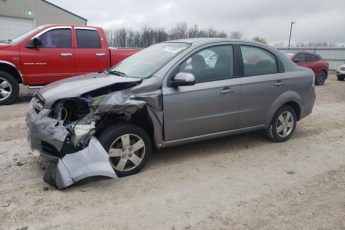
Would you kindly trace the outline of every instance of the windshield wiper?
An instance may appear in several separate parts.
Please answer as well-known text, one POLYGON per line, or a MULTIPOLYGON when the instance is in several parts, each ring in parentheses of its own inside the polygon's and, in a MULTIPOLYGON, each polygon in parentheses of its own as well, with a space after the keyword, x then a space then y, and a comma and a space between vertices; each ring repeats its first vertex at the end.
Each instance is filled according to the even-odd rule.
POLYGON ((117 75, 123 77, 128 77, 125 73, 115 70, 107 70, 108 73, 117 75))

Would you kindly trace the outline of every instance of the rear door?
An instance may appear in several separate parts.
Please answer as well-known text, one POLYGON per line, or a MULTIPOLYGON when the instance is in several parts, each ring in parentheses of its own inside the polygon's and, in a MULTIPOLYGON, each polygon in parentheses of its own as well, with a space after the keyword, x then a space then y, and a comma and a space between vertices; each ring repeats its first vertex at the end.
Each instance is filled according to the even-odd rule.
POLYGON ((26 48, 24 43, 21 47, 21 55, 22 71, 30 80, 30 84, 35 85, 39 85, 49 83, 58 80, 73 76, 75 75, 74 56, 74 49, 72 45, 72 31, 71 27, 53 27, 39 33, 34 37, 40 37, 42 44, 39 48, 26 48))
POLYGON ((312 54, 308 54, 307 52, 306 57, 306 61, 307 65, 306 66, 312 69, 315 75, 317 75, 318 74, 320 65, 319 64, 320 57, 312 54))
POLYGON ((254 46, 245 45, 241 45, 241 52, 243 63, 244 75, 241 79, 241 96, 239 110, 239 118, 238 127, 241 128, 260 126, 264 124, 268 112, 274 101, 283 93, 289 89, 289 82, 287 77, 284 72, 282 65, 274 54, 263 48, 254 46))
POLYGON ((230 44, 205 48, 194 54, 185 60, 177 67, 171 77, 180 72, 188 72, 193 74, 196 80, 196 84, 191 86, 181 86, 177 88, 167 87, 163 87, 164 124, 165 138, 169 141, 215 133, 235 129, 237 125, 238 115, 238 107, 240 95, 240 78, 235 77, 234 70, 234 61, 233 48, 230 44))
POLYGON ((105 70, 105 69, 110 67, 110 54, 108 48, 106 44, 106 40, 99 32, 96 28, 77 27, 75 28, 76 34, 76 42, 75 57, 76 69, 77 75, 84 74, 92 72, 96 72, 105 70))
POLYGON ((307 61, 307 57, 306 53, 300 53, 296 54, 296 55, 293 60, 298 60, 297 65, 305 67, 308 67, 309 69, 309 63, 307 61))

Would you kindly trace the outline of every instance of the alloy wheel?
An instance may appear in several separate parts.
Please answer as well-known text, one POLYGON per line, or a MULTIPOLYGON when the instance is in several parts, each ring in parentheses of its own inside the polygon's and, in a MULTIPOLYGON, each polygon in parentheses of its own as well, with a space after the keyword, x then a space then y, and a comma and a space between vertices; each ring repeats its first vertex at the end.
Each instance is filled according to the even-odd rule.
POLYGON ((124 172, 129 171, 135 168, 140 165, 144 158, 145 154, 145 144, 141 137, 137 135, 133 134, 124 134, 117 138, 111 145, 108 153, 110 162, 112 166, 115 170, 124 172))
POLYGON ((291 112, 287 111, 286 111, 282 113, 281 114, 278 118, 276 125, 277 134, 281 137, 286 137, 292 132, 294 125, 294 118, 291 112))
POLYGON ((10 97, 10 96, 12 92, 12 87, 10 83, 4 78, 0 77, 0 101, 4 101, 5 100, 9 97, 10 97))
POLYGON ((326 73, 323 71, 321 71, 318 76, 317 79, 318 86, 319 85, 323 85, 325 83, 326 77, 326 73))

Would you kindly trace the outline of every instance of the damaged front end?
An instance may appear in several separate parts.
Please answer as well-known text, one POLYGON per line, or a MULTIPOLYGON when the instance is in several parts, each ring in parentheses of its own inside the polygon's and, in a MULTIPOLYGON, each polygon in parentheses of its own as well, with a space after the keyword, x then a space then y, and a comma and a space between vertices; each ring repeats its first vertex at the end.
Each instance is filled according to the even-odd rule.
POLYGON ((95 134, 106 117, 114 113, 118 117, 128 120, 132 114, 143 107, 146 103, 144 101, 135 99, 128 88, 139 83, 128 83, 125 88, 119 91, 113 91, 114 89, 103 88, 89 91, 81 94, 77 97, 71 98, 60 99, 47 108, 45 106, 44 97, 39 93, 32 99, 26 119, 28 130, 28 142, 34 154, 41 156, 56 162, 56 167, 47 169, 43 179, 48 183, 60 189, 65 188, 85 178, 93 176, 101 176, 117 178, 117 176, 109 162, 109 157, 107 152, 98 140, 95 134))

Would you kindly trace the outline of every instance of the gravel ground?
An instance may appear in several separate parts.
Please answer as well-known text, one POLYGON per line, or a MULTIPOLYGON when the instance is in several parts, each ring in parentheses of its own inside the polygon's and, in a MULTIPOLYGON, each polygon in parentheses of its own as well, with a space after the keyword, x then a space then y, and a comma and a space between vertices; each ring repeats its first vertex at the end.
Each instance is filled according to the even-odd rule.
POLYGON ((26 144, 24 118, 30 97, 27 90, 16 105, 0 106, 0 229, 176 229, 345 229, 345 115, 345 82, 336 81, 332 74, 324 87, 316 87, 317 101, 312 115, 299 122, 297 129, 291 140, 279 144, 270 142, 259 132, 233 136, 167 149, 155 154, 141 173, 118 180, 100 178, 90 179, 77 184, 63 191, 58 191, 44 183, 42 179, 47 162, 33 156, 26 144))

